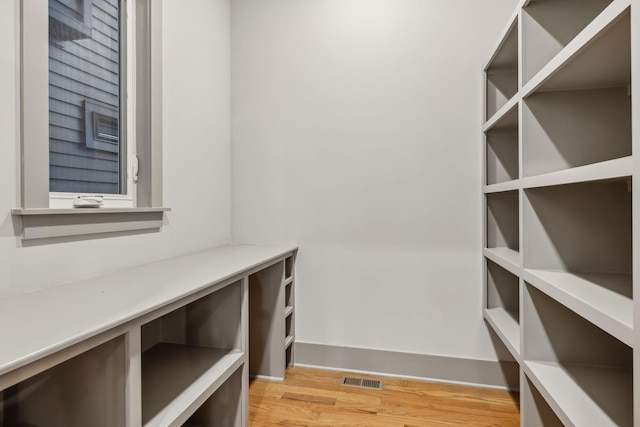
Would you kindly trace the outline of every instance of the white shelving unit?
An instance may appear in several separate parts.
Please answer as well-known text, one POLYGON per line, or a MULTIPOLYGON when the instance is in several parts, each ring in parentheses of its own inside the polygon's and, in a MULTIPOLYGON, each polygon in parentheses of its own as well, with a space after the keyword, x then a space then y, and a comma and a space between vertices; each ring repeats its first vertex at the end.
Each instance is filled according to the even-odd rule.
POLYGON ((523 426, 640 426, 640 382, 634 382, 634 359, 639 364, 640 356, 634 348, 640 338, 633 321, 640 316, 640 308, 633 297, 640 283, 634 271, 640 266, 638 200, 634 195, 634 176, 640 165, 637 129, 640 124, 637 87, 640 80, 640 50, 630 48, 640 43, 640 6, 636 0, 523 0, 514 11, 485 67, 486 88, 482 184, 485 203, 483 306, 485 319, 521 367, 521 422, 523 426), (518 86, 496 92, 495 68, 508 68, 518 86))
POLYGON ((100 277, 0 299, 0 322, 6 325, 19 323, 21 328, 2 328, 0 336, 0 426, 89 426, 119 427, 184 426, 246 427, 248 423, 248 387, 250 375, 284 378, 286 365, 290 362, 285 343, 291 348, 293 340, 293 298, 285 305, 285 288, 292 285, 296 247, 240 246, 223 247, 128 269, 100 277), (249 359, 269 362, 250 366, 249 359), (279 331, 277 342, 269 333, 279 331))

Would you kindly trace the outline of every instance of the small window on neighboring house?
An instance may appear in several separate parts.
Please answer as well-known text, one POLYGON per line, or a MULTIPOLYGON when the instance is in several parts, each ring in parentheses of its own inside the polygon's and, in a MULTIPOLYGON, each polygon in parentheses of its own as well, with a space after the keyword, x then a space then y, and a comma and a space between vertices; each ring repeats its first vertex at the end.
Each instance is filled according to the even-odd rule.
POLYGON ((119 130, 118 111, 86 101, 84 102, 85 140, 85 144, 87 148, 115 153, 119 153, 119 130))
POLYGON ((50 39, 58 41, 65 41, 82 39, 91 37, 92 29, 92 0, 49 0, 49 25, 50 39))

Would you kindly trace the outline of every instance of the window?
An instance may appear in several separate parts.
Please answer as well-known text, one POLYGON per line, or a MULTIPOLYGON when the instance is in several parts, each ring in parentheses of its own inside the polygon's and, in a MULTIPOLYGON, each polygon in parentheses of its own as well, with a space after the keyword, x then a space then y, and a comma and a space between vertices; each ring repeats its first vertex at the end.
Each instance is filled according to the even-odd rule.
POLYGON ((102 194, 108 204, 118 203, 124 206, 134 206, 133 193, 134 186, 131 168, 135 145, 127 143, 124 124, 136 121, 133 112, 124 102, 131 87, 122 76, 126 71, 126 64, 131 62, 126 54, 131 51, 131 38, 127 37, 126 12, 127 3, 123 0, 49 0, 49 180, 51 196, 50 206, 69 207, 77 194, 102 194))
POLYGON ((12 212, 22 217, 24 238, 41 238, 154 228, 159 228, 162 223, 162 213, 168 209, 162 207, 162 163, 161 2, 154 0, 21 0, 21 156, 21 207, 12 212), (73 210, 72 203, 77 194, 104 195, 108 208, 73 210))

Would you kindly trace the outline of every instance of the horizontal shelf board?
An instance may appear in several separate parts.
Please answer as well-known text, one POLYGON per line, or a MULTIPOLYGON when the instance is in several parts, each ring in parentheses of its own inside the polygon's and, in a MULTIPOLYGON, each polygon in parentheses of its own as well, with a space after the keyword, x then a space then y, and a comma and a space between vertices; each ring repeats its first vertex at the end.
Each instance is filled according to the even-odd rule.
POLYGON ((513 274, 517 276, 521 276, 520 262, 520 252, 507 248, 500 248, 485 248, 483 251, 484 256, 499 265, 513 274))
POLYGON ((514 136, 516 139, 518 135, 518 130, 519 118, 517 105, 513 107, 504 115, 499 118, 499 119, 487 132, 488 135, 509 135, 514 136))
POLYGON ((294 337, 291 335, 290 335, 285 338, 285 349, 289 348, 293 342, 294 341, 294 337))
POLYGON ((482 129, 485 133, 491 130, 495 126, 504 118, 511 113, 513 109, 517 107, 519 99, 518 92, 513 97, 502 106, 492 117, 487 120, 482 129))
POLYGON ((598 163, 535 176, 527 177, 522 179, 523 188, 532 188, 592 181, 614 179, 627 177, 631 177, 633 173, 633 157, 630 156, 598 163))
POLYGON ((174 344, 160 343, 144 353, 142 357, 142 398, 143 425, 147 427, 182 425, 197 408, 245 362, 245 354, 238 351, 185 346, 174 344))
POLYGON ((571 365, 565 366, 555 364, 531 361, 525 361, 523 368, 540 393, 544 396, 548 403, 565 425, 574 426, 596 426, 600 427, 615 426, 633 426, 633 420, 633 379, 632 371, 620 369, 571 365))
POLYGON ((605 34, 610 27, 616 23, 630 5, 630 0, 615 0, 527 83, 521 92, 525 98, 537 90, 567 90, 583 88, 609 87, 623 84, 625 77, 626 71, 617 69, 625 65, 621 64, 608 72, 607 67, 598 66, 598 63, 610 64, 616 62, 608 58, 591 58, 602 51, 611 53, 615 56, 621 57, 628 56, 618 54, 623 45, 629 45, 629 40, 618 40, 619 36, 618 31, 611 34, 605 34), (590 66, 582 64, 574 66, 573 61, 583 55, 588 57, 590 66), (598 51, 591 56, 589 50, 595 46, 598 51), (598 43, 606 43, 603 50, 598 43), (600 40, 601 36, 612 40, 600 40))
POLYGON ((293 282, 293 277, 288 277, 290 278, 286 278, 284 283, 285 285, 286 286, 291 285, 293 282))
POLYGON ((0 375, 45 357, 104 332, 125 324, 153 311, 226 281, 237 280, 290 254, 296 250, 294 246, 229 245, 142 265, 97 277, 26 293, 0 298, 0 325, 20 324, 20 328, 0 328, 0 343, 12 343, 0 347, 0 375), (43 328, 40 319, 47 319, 47 328, 43 328))
POLYGON ((290 316, 294 311, 294 307, 292 306, 288 306, 286 307, 285 308, 285 318, 290 316))
POLYGON ((517 361, 521 361, 520 352, 520 327, 518 321, 518 313, 508 311, 502 308, 484 309, 484 316, 487 321, 493 328, 517 361))
POLYGON ((566 272, 532 269, 524 269, 523 278, 529 283, 629 346, 633 348, 633 301, 631 297, 632 281, 632 275, 600 273, 588 273, 574 274, 566 272))
POLYGON ((484 186, 483 191, 486 194, 517 190, 520 188, 520 180, 516 179, 517 180, 508 181, 494 184, 486 185, 484 186))

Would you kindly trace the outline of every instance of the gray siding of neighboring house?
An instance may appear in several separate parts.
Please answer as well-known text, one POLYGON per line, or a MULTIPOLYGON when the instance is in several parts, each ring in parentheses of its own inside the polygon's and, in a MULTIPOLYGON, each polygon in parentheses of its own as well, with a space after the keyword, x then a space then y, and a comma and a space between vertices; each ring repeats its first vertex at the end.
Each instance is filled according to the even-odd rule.
MULTIPOLYGON (((119 194, 119 153, 88 147, 85 118, 85 101, 117 112, 119 104, 119 54, 117 0, 92 0, 91 19, 85 19, 90 25, 91 38, 75 35, 73 40, 49 40, 49 71, 50 191, 61 192, 102 193, 119 194)), ((50 5, 73 16, 83 9, 83 0, 50 0, 50 5)))

